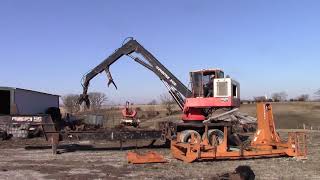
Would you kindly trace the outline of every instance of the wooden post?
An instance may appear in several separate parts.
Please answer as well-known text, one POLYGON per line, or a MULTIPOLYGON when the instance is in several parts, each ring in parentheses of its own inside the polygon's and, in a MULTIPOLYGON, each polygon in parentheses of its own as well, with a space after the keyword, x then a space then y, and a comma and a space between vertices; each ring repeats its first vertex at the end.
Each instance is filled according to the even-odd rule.
POLYGON ((51 139, 52 152, 54 155, 57 154, 57 150, 59 142, 59 134, 51 134, 50 141, 51 139))

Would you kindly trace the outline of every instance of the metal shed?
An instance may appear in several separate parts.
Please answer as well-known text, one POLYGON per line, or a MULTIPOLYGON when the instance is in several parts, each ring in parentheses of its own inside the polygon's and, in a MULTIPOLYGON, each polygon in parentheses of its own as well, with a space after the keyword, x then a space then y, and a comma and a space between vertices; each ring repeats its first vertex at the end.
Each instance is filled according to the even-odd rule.
POLYGON ((53 107, 59 108, 59 95, 50 94, 36 91, 18 88, 8 87, 0 87, 0 115, 32 115, 44 113, 48 108, 53 107))

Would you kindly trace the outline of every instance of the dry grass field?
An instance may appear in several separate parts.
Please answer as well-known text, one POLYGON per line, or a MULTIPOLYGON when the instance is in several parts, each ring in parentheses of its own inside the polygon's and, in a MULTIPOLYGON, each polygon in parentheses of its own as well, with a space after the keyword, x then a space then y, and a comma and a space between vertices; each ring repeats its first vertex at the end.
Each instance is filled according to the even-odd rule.
MULTIPOLYGON (((313 129, 320 130, 320 102, 290 102, 286 103, 274 103, 272 104, 274 115, 276 126, 279 129, 302 129, 304 124, 306 129, 313 129)), ((241 106, 240 111, 245 112, 253 116, 255 116, 256 112, 255 114, 256 108, 254 104, 247 105, 247 104, 241 106)))
MULTIPOLYGON (((232 171, 239 165, 250 165, 256 175, 256 179, 287 179, 291 180, 310 179, 320 179, 320 131, 307 131, 308 137, 308 159, 298 161, 292 158, 273 158, 249 160, 209 161, 187 164, 172 158, 169 149, 161 147, 152 149, 164 155, 169 162, 165 164, 157 164, 135 165, 127 164, 126 157, 127 151, 137 151, 142 152, 150 150, 150 148, 144 147, 150 142, 140 141, 137 149, 134 142, 126 142, 123 152, 118 149, 120 143, 114 142, 64 142, 60 145, 59 150, 60 154, 56 155, 51 154, 50 146, 41 138, 23 140, 15 139, 0 142, 0 179, 212 179, 218 174, 232 171)), ((286 137, 286 129, 299 128, 303 127, 316 129, 320 127, 320 103, 311 103, 277 103, 273 104, 274 112, 277 126, 282 137, 286 137)), ((168 120, 177 120, 179 117, 179 113, 167 118, 164 109, 157 106, 153 109, 148 106, 141 106, 139 112, 145 126, 153 127, 155 121, 168 120), (149 119, 147 117, 154 109, 159 112, 149 119)), ((108 117, 108 124, 112 125, 120 115, 119 110, 108 110, 101 113, 108 117)), ((242 105, 241 111, 255 116, 255 105, 242 105)))
MULTIPOLYGON (((320 102, 289 102, 285 103, 272 103, 274 115, 276 126, 279 129, 303 129, 304 127, 307 129, 320 130, 320 102)), ((154 122, 165 120, 180 120, 180 112, 177 106, 173 109, 176 111, 175 115, 167 117, 166 112, 164 107, 160 105, 137 105, 133 108, 139 108, 138 115, 143 122, 142 125, 147 122, 146 126, 150 125, 154 122), (157 114, 159 115, 151 116, 155 111, 159 113, 157 114)), ((109 119, 108 125, 111 126, 117 123, 117 119, 121 118, 121 114, 120 110, 108 110, 102 113, 109 119)), ((256 104, 244 104, 240 106, 240 111, 248 114, 255 117, 256 115, 256 104)))

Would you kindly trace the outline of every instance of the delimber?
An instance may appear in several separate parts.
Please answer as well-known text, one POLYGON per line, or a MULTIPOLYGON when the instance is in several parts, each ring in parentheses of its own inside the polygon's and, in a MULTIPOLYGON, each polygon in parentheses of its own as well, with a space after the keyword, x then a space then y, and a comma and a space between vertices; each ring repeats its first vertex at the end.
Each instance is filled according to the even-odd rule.
POLYGON ((171 151, 173 156, 178 159, 188 162, 192 162, 197 160, 212 159, 243 159, 250 158, 273 157, 285 156, 301 158, 306 158, 307 153, 306 140, 306 134, 302 132, 298 132, 288 133, 288 141, 282 141, 276 131, 273 116, 271 104, 259 103, 257 105, 257 119, 258 127, 250 144, 246 141, 241 143, 241 145, 237 147, 232 147, 228 141, 230 135, 228 127, 224 127, 222 138, 218 133, 213 132, 209 132, 206 126, 204 136, 200 137, 196 133, 192 134, 191 140, 187 143, 181 142, 179 136, 182 136, 178 132, 177 138, 171 141, 171 151))

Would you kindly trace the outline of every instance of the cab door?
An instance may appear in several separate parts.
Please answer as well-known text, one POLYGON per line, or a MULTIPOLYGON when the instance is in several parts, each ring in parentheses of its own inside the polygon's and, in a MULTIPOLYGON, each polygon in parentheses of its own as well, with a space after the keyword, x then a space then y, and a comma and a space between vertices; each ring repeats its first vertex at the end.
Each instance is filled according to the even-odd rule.
POLYGON ((202 97, 204 96, 203 87, 203 78, 202 80, 203 75, 202 72, 191 72, 190 75, 192 90, 193 97, 202 97))

